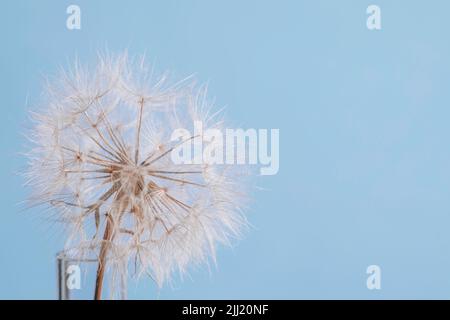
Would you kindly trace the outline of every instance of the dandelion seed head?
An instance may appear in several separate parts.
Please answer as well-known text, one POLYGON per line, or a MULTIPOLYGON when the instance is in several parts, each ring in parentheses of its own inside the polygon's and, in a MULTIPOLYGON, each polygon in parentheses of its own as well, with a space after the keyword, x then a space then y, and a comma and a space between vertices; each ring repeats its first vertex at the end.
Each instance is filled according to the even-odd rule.
POLYGON ((230 238, 237 236, 246 224, 241 208, 244 193, 236 165, 173 164, 169 155, 178 142, 171 141, 171 133, 178 128, 193 129, 194 121, 202 121, 204 128, 222 129, 224 123, 220 113, 212 112, 213 105, 207 97, 206 87, 197 86, 192 77, 179 81, 171 81, 168 73, 159 74, 142 59, 133 59, 124 54, 118 56, 100 55, 95 67, 82 66, 77 62, 68 70, 64 70, 52 81, 47 82, 44 101, 41 108, 31 114, 34 126, 29 135, 31 146, 28 156, 27 184, 32 188, 31 202, 49 206, 68 229, 65 251, 79 258, 99 256, 102 246, 108 246, 107 262, 112 278, 126 276, 130 273, 150 275, 160 287, 177 273, 185 273, 190 263, 195 265, 215 259, 215 248, 218 243, 229 243, 230 238))

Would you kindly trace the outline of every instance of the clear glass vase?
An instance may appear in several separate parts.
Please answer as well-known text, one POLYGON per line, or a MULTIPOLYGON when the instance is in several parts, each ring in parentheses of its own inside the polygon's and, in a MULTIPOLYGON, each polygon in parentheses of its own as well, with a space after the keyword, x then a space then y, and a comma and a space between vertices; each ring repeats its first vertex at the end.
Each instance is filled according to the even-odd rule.
POLYGON ((58 300, 90 300, 94 299, 95 284, 96 278, 96 271, 98 264, 98 259, 76 259, 69 256, 63 252, 57 253, 57 271, 58 277, 57 281, 58 285, 58 300))

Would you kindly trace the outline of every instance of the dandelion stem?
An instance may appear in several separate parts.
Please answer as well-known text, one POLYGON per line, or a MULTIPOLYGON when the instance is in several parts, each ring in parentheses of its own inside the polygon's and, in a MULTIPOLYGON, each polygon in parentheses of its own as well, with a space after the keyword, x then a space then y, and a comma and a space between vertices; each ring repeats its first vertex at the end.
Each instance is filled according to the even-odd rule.
POLYGON ((103 240, 100 251, 96 278, 96 282, 94 300, 101 300, 103 286, 103 282, 106 265, 106 260, 108 248, 112 237, 112 222, 110 217, 108 216, 104 234, 103 236, 103 240))

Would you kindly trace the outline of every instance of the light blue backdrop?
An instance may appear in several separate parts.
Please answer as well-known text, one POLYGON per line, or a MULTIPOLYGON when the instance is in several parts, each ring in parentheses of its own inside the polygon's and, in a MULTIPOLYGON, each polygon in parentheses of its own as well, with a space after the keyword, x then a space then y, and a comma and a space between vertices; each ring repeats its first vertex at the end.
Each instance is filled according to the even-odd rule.
MULTIPOLYGON (((281 142, 280 171, 278 175, 259 179, 257 183, 268 191, 257 191, 248 217, 254 227, 232 250, 220 248, 217 268, 210 273, 203 269, 192 271, 191 277, 163 289, 159 298, 288 298, 450 298, 450 38, 450 1, 388 1, 384 0, 198 1, 15 1, 0 2, 0 151, 0 298, 56 298, 55 252, 61 248, 62 242, 54 228, 45 221, 38 210, 20 212, 18 203, 27 196, 17 173, 26 165, 22 155, 24 140, 21 134, 27 125, 26 106, 38 101, 43 75, 54 73, 59 65, 64 65, 78 55, 82 61, 91 61, 98 49, 122 50, 128 48, 131 54, 147 53, 161 69, 170 69, 183 76, 196 72, 200 80, 210 82, 210 88, 219 105, 228 105, 228 116, 244 127, 280 129, 281 142), (70 31, 65 28, 67 5, 75 3, 82 9, 82 30, 70 31), (382 290, 372 292, 366 288, 366 267, 377 263, 382 269, 382 290), (369 4, 379 4, 382 15, 382 31, 369 31, 366 27, 366 9, 369 4)), ((130 289, 131 298, 155 298, 158 292, 150 281, 145 280, 130 289)))

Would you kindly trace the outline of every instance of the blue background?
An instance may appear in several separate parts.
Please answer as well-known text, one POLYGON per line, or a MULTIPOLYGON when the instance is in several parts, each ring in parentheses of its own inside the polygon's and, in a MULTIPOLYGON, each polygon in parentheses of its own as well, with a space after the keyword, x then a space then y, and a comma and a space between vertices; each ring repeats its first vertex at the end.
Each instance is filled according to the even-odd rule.
POLYGON ((81 61, 93 61, 98 48, 119 52, 128 49, 131 54, 147 53, 160 69, 171 69, 180 77, 196 72, 200 81, 209 81, 211 95, 216 96, 218 105, 227 105, 229 117, 244 128, 280 128, 280 170, 278 175, 259 178, 257 182, 266 191, 256 191, 248 215, 253 227, 233 249, 220 248, 217 268, 193 270, 190 277, 158 291, 149 279, 130 287, 131 298, 237 298, 325 298, 450 298, 450 90, 449 1, 315 0, 267 1, 89 1, 68 1, 3 1, 0 5, 0 151, 0 298, 52 299, 56 297, 55 253, 62 247, 62 239, 37 209, 22 211, 20 203, 28 194, 19 175, 26 161, 20 154, 24 147, 23 130, 28 126, 26 109, 39 99, 43 75, 55 73, 59 65, 66 65, 78 55, 81 61), (379 4, 382 15, 382 31, 369 31, 366 27, 366 9, 369 4, 379 4), (82 12, 82 30, 69 31, 66 27, 66 7, 78 3, 82 12), (366 267, 372 264, 380 265, 382 272, 382 289, 370 291, 366 286, 366 267))

